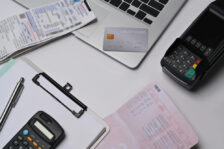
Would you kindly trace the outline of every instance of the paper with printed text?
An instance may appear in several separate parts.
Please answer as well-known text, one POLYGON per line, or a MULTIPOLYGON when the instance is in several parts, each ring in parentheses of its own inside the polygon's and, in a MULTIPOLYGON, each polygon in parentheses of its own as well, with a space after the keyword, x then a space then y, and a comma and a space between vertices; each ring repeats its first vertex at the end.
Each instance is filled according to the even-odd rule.
POLYGON ((23 49, 31 48, 45 42, 49 41, 53 39, 64 35, 86 25, 96 19, 95 15, 92 11, 88 9, 88 7, 84 1, 75 2, 72 0, 60 0, 60 1, 40 7, 31 9, 23 13, 16 15, 10 17, 0 21, 0 62, 8 58, 17 52, 22 52, 23 49))
POLYGON ((198 137, 189 124, 180 112, 160 87, 156 84, 152 84, 147 87, 129 101, 116 112, 105 119, 111 128, 109 133, 105 139, 100 144, 97 149, 188 149, 192 147, 198 143, 198 137))

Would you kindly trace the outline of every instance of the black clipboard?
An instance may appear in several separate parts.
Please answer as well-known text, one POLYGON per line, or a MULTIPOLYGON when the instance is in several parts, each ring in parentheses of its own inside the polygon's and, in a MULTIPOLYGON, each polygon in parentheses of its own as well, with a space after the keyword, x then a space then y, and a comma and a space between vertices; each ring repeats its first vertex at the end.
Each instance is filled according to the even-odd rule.
POLYGON ((80 118, 84 113, 87 109, 88 107, 74 96, 69 92, 73 89, 71 88, 73 88, 71 84, 68 83, 63 87, 59 84, 53 79, 48 75, 46 73, 42 72, 34 76, 32 80, 36 85, 40 87, 44 90, 49 94, 61 104, 75 116, 75 117, 80 118), (54 86, 55 88, 56 89, 61 92, 72 101, 76 103, 80 108, 80 110, 78 111, 69 107, 71 105, 64 104, 66 103, 59 98, 61 97, 58 97, 48 89, 46 89, 48 88, 41 83, 40 78, 46 79, 43 81, 46 81, 54 86))

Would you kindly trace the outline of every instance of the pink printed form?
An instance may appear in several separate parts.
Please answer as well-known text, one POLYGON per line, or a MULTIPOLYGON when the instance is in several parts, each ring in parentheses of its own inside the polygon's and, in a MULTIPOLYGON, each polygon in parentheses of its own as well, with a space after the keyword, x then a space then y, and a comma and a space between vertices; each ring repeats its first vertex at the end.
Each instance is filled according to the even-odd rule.
POLYGON ((156 84, 152 84, 147 87, 134 97, 131 99, 115 113, 111 115, 105 119, 110 127, 110 132, 100 144, 96 149, 188 149, 192 147, 198 143, 198 136, 193 130, 190 125, 168 97, 160 87, 156 84))

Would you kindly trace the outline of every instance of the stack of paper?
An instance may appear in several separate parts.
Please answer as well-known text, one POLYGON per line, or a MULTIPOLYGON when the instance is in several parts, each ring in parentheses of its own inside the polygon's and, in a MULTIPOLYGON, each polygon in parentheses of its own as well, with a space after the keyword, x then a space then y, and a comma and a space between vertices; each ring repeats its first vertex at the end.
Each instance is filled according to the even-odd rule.
POLYGON ((50 41, 86 25, 92 21, 96 19, 94 13, 90 10, 88 6, 84 1, 76 2, 72 0, 60 0, 60 1, 44 6, 36 8, 31 9, 23 13, 16 15, 10 17, 0 21, 0 63, 10 57, 14 57, 35 47, 50 41))

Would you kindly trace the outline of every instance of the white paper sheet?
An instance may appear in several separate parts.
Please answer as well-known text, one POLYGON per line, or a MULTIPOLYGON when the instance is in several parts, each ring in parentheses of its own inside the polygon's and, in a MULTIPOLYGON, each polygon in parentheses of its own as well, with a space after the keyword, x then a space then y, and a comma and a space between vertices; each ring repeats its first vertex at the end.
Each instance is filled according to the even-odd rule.
POLYGON ((3 148, 6 143, 16 134, 35 113, 40 110, 44 111, 50 115, 62 126, 65 131, 66 138, 59 144, 58 149, 73 149, 71 148, 80 149, 86 149, 91 144, 105 132, 105 125, 94 115, 88 111, 82 116, 78 119, 73 115, 63 106, 41 88, 32 82, 32 78, 38 73, 27 64, 22 61, 18 61, 12 68, 7 71, 7 73, 0 78, 0 109, 4 106, 12 92, 13 89, 21 76, 25 78, 24 89, 18 102, 11 112, 0 134, 0 148, 3 148))

